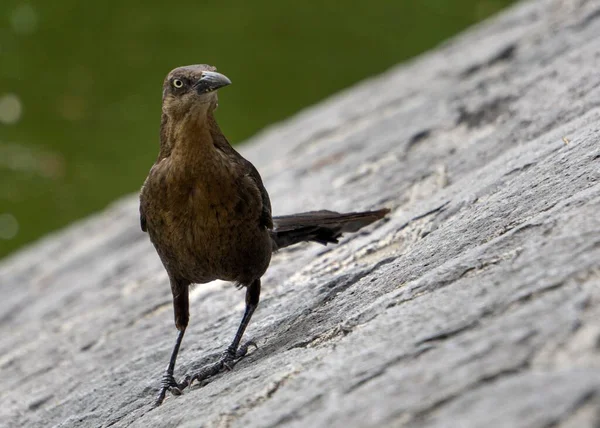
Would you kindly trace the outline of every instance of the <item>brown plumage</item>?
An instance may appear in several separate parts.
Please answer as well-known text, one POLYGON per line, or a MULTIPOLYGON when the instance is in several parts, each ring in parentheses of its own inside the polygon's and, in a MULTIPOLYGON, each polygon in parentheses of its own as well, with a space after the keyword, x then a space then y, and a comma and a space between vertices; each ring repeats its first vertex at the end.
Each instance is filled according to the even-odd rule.
POLYGON ((164 80, 159 154, 142 188, 140 196, 140 217, 142 230, 147 231, 170 278, 176 326, 179 332, 156 404, 162 403, 168 389, 177 394, 195 379, 202 380, 232 366, 246 353, 248 344, 240 346, 242 336, 258 303, 260 294, 260 278, 267 269, 273 251, 302 241, 314 241, 322 244, 335 243, 342 233, 355 231, 383 217, 390 210, 343 214, 330 211, 316 211, 272 218, 269 196, 255 167, 232 148, 222 133, 213 116, 217 103, 216 90, 231 83, 229 79, 207 64, 175 68, 164 80), (177 354, 189 319, 189 284, 209 282, 216 279, 231 281, 246 288, 246 309, 236 336, 219 361, 177 384, 173 374, 177 354))

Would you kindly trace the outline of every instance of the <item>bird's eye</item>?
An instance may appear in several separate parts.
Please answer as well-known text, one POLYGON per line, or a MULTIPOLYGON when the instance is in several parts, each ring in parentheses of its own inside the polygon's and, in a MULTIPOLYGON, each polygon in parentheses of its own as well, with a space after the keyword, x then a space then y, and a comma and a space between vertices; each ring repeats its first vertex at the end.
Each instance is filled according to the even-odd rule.
POLYGON ((178 79, 174 79, 172 83, 175 88, 182 88, 183 86, 184 85, 182 80, 178 79))

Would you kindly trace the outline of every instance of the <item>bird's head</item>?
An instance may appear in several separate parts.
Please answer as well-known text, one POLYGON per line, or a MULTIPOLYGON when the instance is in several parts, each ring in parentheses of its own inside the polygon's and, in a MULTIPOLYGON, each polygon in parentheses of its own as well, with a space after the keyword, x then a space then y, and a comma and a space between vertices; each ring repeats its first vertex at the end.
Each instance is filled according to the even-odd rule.
POLYGON ((165 79, 163 86, 163 103, 162 105, 163 113, 173 118, 177 118, 182 117, 188 114, 197 115, 205 115, 208 111, 216 109, 217 104, 217 97, 216 90, 232 83, 225 75, 216 72, 216 68, 212 66, 203 64, 179 67, 171 71, 165 79))

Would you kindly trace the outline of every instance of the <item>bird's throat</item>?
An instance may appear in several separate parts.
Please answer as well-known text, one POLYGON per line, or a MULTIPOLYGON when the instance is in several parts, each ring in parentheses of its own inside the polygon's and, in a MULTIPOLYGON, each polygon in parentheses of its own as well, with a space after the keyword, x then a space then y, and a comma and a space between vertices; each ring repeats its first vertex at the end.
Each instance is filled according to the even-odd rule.
POLYGON ((214 150, 212 125, 215 121, 208 117, 213 115, 205 112, 201 115, 190 112, 178 118, 169 117, 164 115, 161 127, 161 156, 166 157, 176 156, 179 162, 184 164, 197 161, 199 158, 208 156, 214 150))

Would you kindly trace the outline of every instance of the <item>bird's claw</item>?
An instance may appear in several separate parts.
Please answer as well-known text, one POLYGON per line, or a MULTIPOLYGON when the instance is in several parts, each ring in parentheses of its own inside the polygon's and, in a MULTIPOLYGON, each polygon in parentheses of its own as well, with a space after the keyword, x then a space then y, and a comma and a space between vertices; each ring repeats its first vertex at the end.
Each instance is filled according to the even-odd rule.
POLYGON ((245 343, 236 350, 228 348, 222 355, 220 360, 214 363, 204 367, 190 378, 189 384, 195 381, 202 383, 211 377, 212 377, 225 370, 231 371, 239 361, 247 355, 249 346, 254 346, 256 350, 258 347, 255 342, 250 340, 245 343))
POLYGON ((246 356, 247 353, 250 346, 254 347, 255 350, 258 349, 258 345, 252 340, 249 340, 246 342, 241 346, 239 348, 236 353, 236 359, 238 360, 246 356))
POLYGON ((193 375, 188 375, 178 384, 171 373, 164 374, 161 380, 161 387, 155 406, 161 405, 169 391, 174 395, 182 395, 184 389, 191 385, 195 381, 201 384, 209 378, 225 370, 231 371, 239 361, 247 355, 249 347, 253 346, 256 350, 258 348, 257 344, 251 340, 245 343, 236 350, 228 348, 222 355, 218 362, 203 367, 200 371, 193 375))
POLYGON ((165 398, 168 391, 169 391, 174 395, 178 396, 183 394, 183 389, 189 385, 189 381, 187 377, 181 383, 177 383, 172 374, 165 373, 161 380, 161 388, 158 396, 155 402, 155 406, 161 405, 165 398))

